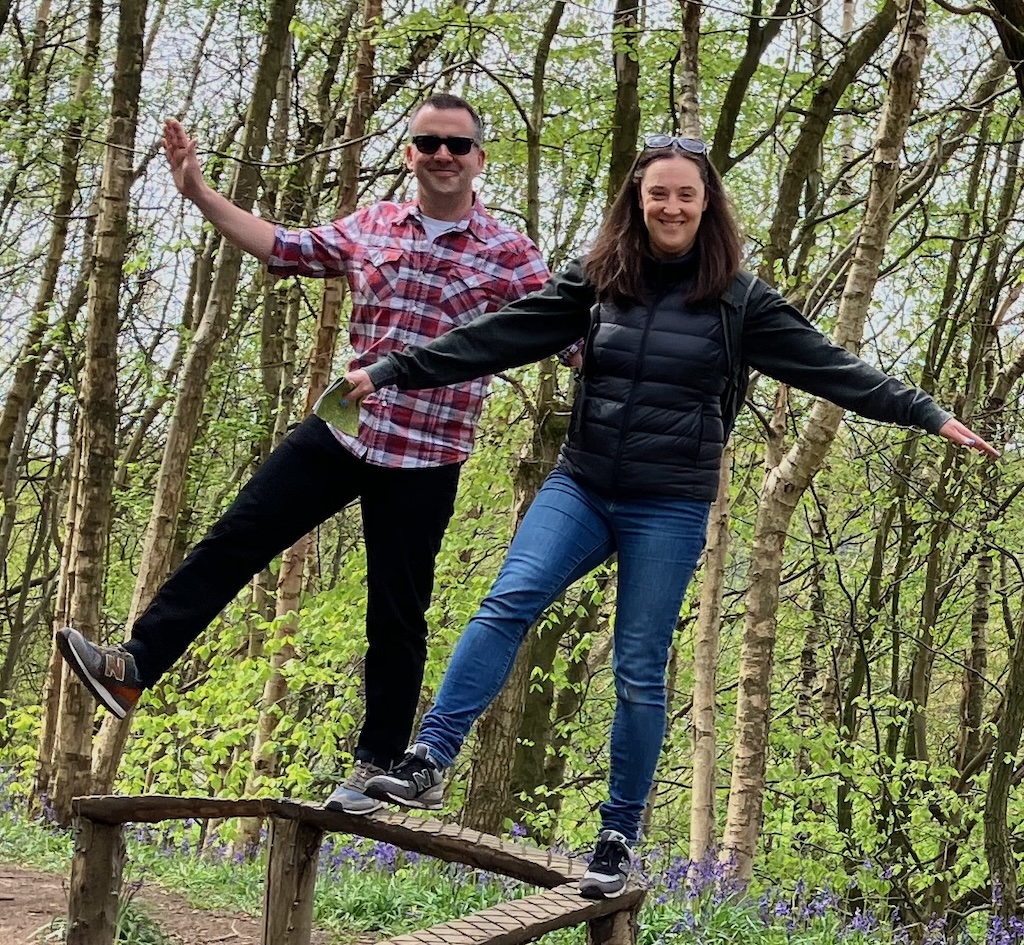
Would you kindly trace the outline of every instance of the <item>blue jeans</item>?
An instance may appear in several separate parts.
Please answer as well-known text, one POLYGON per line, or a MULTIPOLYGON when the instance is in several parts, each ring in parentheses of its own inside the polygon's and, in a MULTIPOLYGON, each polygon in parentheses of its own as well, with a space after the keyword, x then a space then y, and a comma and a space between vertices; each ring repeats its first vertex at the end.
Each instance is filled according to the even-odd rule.
POLYGON ((431 711, 424 718, 417 741, 428 746, 434 760, 445 767, 452 764, 471 727, 506 683, 518 650, 531 626, 566 588, 617 552, 618 560, 617 612, 615 616, 613 670, 617 701, 611 733, 609 800, 601 806, 602 827, 618 830, 632 841, 638 838, 644 806, 652 784, 664 736, 666 720, 665 674, 669 651, 682 600, 705 540, 709 503, 658 497, 628 500, 605 499, 584 488, 557 470, 546 480, 524 518, 495 583, 458 642, 431 711))

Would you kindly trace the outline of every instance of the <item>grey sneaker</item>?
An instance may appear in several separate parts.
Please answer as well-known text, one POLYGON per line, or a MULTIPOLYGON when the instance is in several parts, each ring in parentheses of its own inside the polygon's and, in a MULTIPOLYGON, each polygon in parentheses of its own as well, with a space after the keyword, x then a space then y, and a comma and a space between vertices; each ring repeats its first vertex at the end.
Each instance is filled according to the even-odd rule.
POLYGON ((626 837, 618 831, 606 829, 600 833, 593 857, 580 882, 579 891, 584 898, 597 900, 617 897, 625 891, 632 865, 632 854, 626 837))
POLYGON ((383 801, 368 796, 365 792, 366 783, 369 778, 385 774, 384 769, 369 762, 357 760, 350 775, 331 795, 325 804, 327 810, 352 814, 364 814, 372 812, 383 806, 383 801))
POLYGON ((144 688, 133 656, 122 646, 107 647, 91 643, 78 631, 69 626, 57 631, 56 640, 59 651, 67 663, 96 699, 118 718, 123 719, 136 704, 144 688))
POLYGON ((397 803, 402 806, 419 809, 436 810, 441 808, 443 802, 444 782, 444 770, 431 760, 428 746, 421 744, 413 744, 399 763, 388 772, 369 779, 365 786, 365 792, 369 797, 397 803))

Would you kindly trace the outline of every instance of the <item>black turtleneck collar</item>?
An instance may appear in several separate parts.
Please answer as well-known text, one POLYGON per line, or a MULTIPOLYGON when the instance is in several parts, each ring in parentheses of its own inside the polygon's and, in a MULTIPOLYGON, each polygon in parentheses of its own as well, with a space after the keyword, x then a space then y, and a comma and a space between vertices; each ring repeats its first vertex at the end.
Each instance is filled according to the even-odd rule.
POLYGON ((642 264, 644 280, 647 287, 655 297, 660 297, 671 291, 679 288, 681 284, 689 283, 695 278, 699 259, 698 249, 695 245, 685 254, 669 259, 656 257, 648 251, 644 253, 642 264))

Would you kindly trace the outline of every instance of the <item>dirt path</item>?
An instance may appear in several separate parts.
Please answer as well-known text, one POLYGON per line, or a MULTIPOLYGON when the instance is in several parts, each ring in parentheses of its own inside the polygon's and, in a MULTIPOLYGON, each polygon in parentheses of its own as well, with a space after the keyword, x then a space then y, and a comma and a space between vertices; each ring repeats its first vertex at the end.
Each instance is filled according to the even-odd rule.
MULTIPOLYGON (((0 863, 0 945, 36 945, 43 942, 54 921, 67 915, 67 879, 59 874, 46 873, 0 863)), ((167 892, 153 884, 141 889, 134 900, 148 916, 157 922, 163 932, 177 945, 260 945, 261 920, 248 915, 195 909, 181 896, 167 892)), ((313 932, 312 945, 331 945, 333 938, 327 932, 313 932)))

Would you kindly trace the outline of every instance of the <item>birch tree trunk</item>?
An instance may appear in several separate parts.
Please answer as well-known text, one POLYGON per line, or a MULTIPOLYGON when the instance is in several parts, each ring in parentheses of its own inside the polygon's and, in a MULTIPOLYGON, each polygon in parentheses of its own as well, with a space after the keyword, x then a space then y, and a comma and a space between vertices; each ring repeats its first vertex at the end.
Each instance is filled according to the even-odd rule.
MULTIPOLYGON (((195 443, 204 399, 213 362, 226 329, 235 298, 241 267, 242 251, 225 239, 221 239, 212 286, 179 379, 179 391, 169 427, 128 621, 129 628, 152 599, 169 570, 189 459, 195 443)), ((270 11, 264 47, 247 117, 242 160, 238 163, 229 198, 246 211, 253 207, 259 185, 259 162, 266 146, 269 115, 285 45, 289 41, 288 26, 295 9, 295 0, 277 0, 270 11)), ((130 725, 131 713, 123 722, 108 713, 104 719, 93 758, 94 791, 106 794, 111 790, 130 725)))
MULTIPOLYGON (((295 656, 294 639, 299 629, 298 615, 302 591, 302 577, 313 537, 307 533, 284 553, 277 585, 276 621, 274 635, 278 643, 271 660, 271 671, 264 688, 245 794, 253 793, 262 781, 277 776, 278 758, 266 749, 280 720, 289 687, 283 670, 295 656)), ((345 126, 345 136, 351 143, 342 150, 341 186, 335 217, 345 217, 355 210, 363 138, 374 107, 371 91, 375 58, 374 35, 380 24, 381 0, 364 0, 361 35, 350 96, 351 104, 345 126)), ((310 359, 311 368, 305 404, 307 414, 326 388, 332 363, 345 289, 344 279, 330 279, 325 285, 318 321, 316 343, 310 359)), ((242 824, 238 843, 244 848, 258 837, 259 821, 247 818, 242 824)))
POLYGON ((733 451, 731 445, 724 450, 720 473, 719 491, 710 513, 694 645, 694 663, 693 702, 691 717, 693 743, 689 857, 692 864, 701 864, 715 847, 717 836, 716 798, 718 759, 716 719, 716 692, 725 565, 729 546, 730 488, 733 451))
MULTIPOLYGON (((87 637, 94 639, 99 631, 104 585, 104 561, 110 521, 116 442, 116 393, 119 290, 127 244, 127 217, 142 70, 142 49, 147 0, 120 0, 117 46, 101 191, 93 272, 89 288, 86 356, 82 379, 78 436, 80 455, 79 498, 68 566, 70 593, 69 621, 87 637)), ((57 723, 54 785, 51 799, 60 822, 69 821, 71 798, 90 791, 90 753, 94 702, 81 683, 69 683, 69 671, 65 668, 57 723)))
MULTIPOLYGON (((739 679, 733 768, 722 856, 732 861, 738 878, 748 881, 760 831, 769 730, 770 686, 782 559, 788 525, 798 501, 827 456, 842 417, 843 409, 820 399, 813 406, 807 426, 777 468, 770 471, 764 483, 755 525, 739 679)), ((902 15, 901 43, 889 75, 889 87, 875 142, 870 183, 864 217, 853 260, 840 303, 834 341, 855 350, 860 343, 871 297, 879 275, 899 178, 899 161, 903 140, 918 97, 918 84, 927 43, 923 0, 911 0, 902 15)))
MULTIPOLYGON (((486 833, 498 833, 513 807, 511 771, 537 770, 542 764, 516 756, 539 745, 524 746, 517 752, 517 742, 523 729, 530 674, 534 665, 545 661, 544 653, 556 647, 569 626, 559 622, 547 628, 545 641, 532 635, 520 649, 505 686, 478 724, 466 798, 461 823, 486 833)), ((566 430, 567 407, 558 395, 555 358, 546 358, 540 365, 540 376, 533 409, 535 419, 531 443, 525 454, 518 459, 514 480, 515 531, 552 467, 566 430)), ((545 113, 545 71, 552 43, 560 25, 566 3, 559 0, 550 9, 534 58, 532 73, 532 104, 526 123, 527 155, 527 198, 526 233, 539 243, 541 151, 541 137, 545 113)), ((551 705, 548 701, 546 707, 534 706, 530 715, 550 714, 551 705)), ((532 698, 544 698, 543 686, 532 698)))

